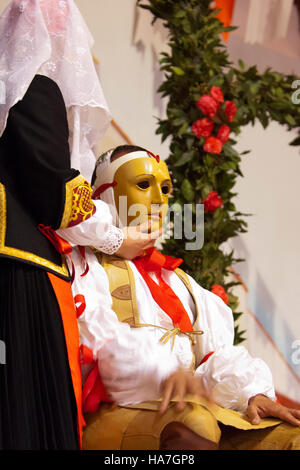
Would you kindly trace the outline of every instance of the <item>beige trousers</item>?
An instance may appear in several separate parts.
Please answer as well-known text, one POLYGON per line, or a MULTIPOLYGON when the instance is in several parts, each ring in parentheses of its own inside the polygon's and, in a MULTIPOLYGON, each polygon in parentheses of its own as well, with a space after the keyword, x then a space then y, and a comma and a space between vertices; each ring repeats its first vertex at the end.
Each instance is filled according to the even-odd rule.
POLYGON ((167 425, 174 422, 181 423, 198 435, 218 445, 220 450, 231 450, 235 449, 246 450, 300 450, 300 427, 296 427, 283 423, 278 420, 263 420, 260 426, 252 426, 247 419, 240 414, 231 410, 225 410, 215 405, 211 406, 204 402, 200 404, 198 399, 187 403, 183 411, 178 411, 175 402, 171 403, 164 415, 159 414, 157 401, 132 407, 121 407, 113 405, 102 404, 97 412, 86 417, 86 426, 83 433, 83 449, 88 450, 158 450, 160 446, 160 437, 162 432, 167 425))

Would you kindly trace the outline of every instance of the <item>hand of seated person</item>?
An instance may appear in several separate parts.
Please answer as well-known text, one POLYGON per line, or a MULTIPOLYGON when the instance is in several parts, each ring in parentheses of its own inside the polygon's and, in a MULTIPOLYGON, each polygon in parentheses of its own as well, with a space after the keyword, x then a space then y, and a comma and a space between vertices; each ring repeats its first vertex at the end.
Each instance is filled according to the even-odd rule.
POLYGON ((156 231, 152 231, 152 226, 151 221, 141 224, 141 225, 125 227, 122 230, 124 234, 124 241, 120 248, 115 254, 125 259, 131 260, 139 256, 143 255, 146 250, 153 247, 156 241, 162 234, 162 229, 156 231))
POLYGON ((200 397, 200 396, 204 397, 211 402, 212 398, 206 394, 202 381, 201 377, 194 376, 191 372, 183 369, 179 369, 173 373, 166 379, 164 381, 161 386, 162 397, 162 401, 160 409, 160 413, 163 414, 166 410, 169 404, 171 399, 175 397, 178 400, 177 405, 178 410, 182 411, 185 406, 185 397, 190 394, 200 397))
POLYGON ((300 426, 300 410, 288 408, 280 404, 273 401, 267 397, 263 395, 258 394, 251 398, 248 403, 247 414, 252 424, 255 425, 259 424, 262 418, 269 417, 274 417, 278 418, 295 426, 300 426))

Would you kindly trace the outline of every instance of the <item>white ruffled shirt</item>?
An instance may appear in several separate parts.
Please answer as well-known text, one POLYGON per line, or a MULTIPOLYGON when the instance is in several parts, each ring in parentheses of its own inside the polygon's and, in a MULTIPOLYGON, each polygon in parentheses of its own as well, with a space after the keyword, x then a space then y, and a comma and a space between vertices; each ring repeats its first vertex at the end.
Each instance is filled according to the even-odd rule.
MULTIPOLYGON (((86 260, 89 266, 89 272, 82 278, 81 274, 86 269, 78 248, 74 247, 71 255, 75 268, 75 278, 72 286, 74 297, 77 293, 84 295, 86 307, 84 312, 79 318, 80 341, 93 351, 94 360, 98 360, 99 371, 107 390, 113 401, 122 406, 160 398, 160 383, 179 367, 189 368, 193 359, 189 337, 183 334, 176 335, 173 350, 171 340, 164 344, 159 341, 166 331, 173 328, 172 320, 155 302, 146 283, 133 263, 129 262, 134 275, 140 323, 153 324, 163 328, 151 327, 131 328, 128 324, 119 322, 113 308, 106 272, 90 249, 86 247, 86 260)), ((216 403, 224 407, 244 412, 251 397, 260 393, 275 401, 275 394, 271 372, 266 364, 260 358, 253 358, 243 346, 233 346, 234 328, 232 311, 218 296, 204 289, 189 277, 199 314, 194 329, 204 331, 203 335, 196 337, 196 369, 195 374, 201 376, 207 393, 213 392, 216 403), (212 351, 214 352, 207 361, 200 365, 202 358, 212 351)), ((175 273, 162 269, 162 276, 181 300, 192 322, 195 320, 196 310, 194 302, 187 288, 175 273)), ((94 240, 98 239, 90 228, 93 224, 93 217, 78 226, 59 231, 61 235, 71 243, 95 245, 94 240), (88 227, 89 242, 85 231, 88 227)), ((105 220, 103 212, 100 219, 105 220)), ((83 376, 87 373, 83 367, 83 376)))
POLYGON ((100 200, 92 200, 96 207, 96 212, 88 219, 74 226, 63 229, 57 230, 58 234, 74 246, 78 245, 87 246, 91 245, 106 254, 113 254, 120 248, 124 240, 124 235, 122 230, 114 225, 113 224, 113 219, 108 205, 104 202, 100 200))

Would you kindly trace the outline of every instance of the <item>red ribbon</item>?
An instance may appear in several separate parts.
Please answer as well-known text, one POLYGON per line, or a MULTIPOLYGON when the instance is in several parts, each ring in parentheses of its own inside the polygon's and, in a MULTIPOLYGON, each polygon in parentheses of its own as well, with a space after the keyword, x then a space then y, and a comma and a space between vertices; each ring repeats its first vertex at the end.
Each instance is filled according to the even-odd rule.
POLYGON ((85 299, 84 295, 80 294, 78 294, 74 297, 75 309, 76 307, 77 318, 79 318, 83 313, 85 311, 86 305, 85 299), (79 306, 75 305, 79 303, 80 304, 79 306))
POLYGON ((160 272, 162 268, 173 271, 178 267, 179 267, 183 260, 179 258, 176 258, 163 254, 154 248, 149 248, 145 256, 136 258, 132 261, 135 263, 141 264, 146 271, 151 272, 160 272))
POLYGON ((162 279, 161 272, 162 268, 173 271, 182 263, 182 259, 178 259, 164 255, 156 250, 157 249, 153 248, 148 250, 146 256, 134 259, 133 262, 145 281, 154 299, 164 312, 169 315, 173 322, 175 328, 179 328, 183 332, 189 332, 193 331, 193 327, 189 317, 182 303, 170 286, 162 279), (147 272, 155 272, 158 279, 159 284, 156 283, 147 272))
MULTIPOLYGON (((83 411, 86 413, 91 413, 96 411, 101 401, 112 403, 108 398, 106 390, 99 373, 98 366, 97 362, 93 359, 93 352, 90 348, 83 344, 79 348, 80 350, 80 363, 83 365, 92 364, 92 368, 88 374, 82 389, 82 397, 83 411)), ((81 294, 77 294, 74 298, 77 314, 77 319, 81 316, 84 311, 86 307, 85 297, 81 294), (76 305, 77 303, 81 304, 77 307, 76 305)))
POLYGON ((96 362, 88 375, 83 387, 82 396, 83 409, 84 413, 92 413, 96 411, 101 401, 111 403, 111 401, 108 397, 105 387, 101 379, 98 369, 98 364, 96 362))
POLYGON ((87 345, 82 344, 80 347, 81 358, 80 360, 81 364, 85 365, 86 364, 90 364, 94 362, 93 357, 93 353, 91 349, 86 346, 87 345))
POLYGON ((153 154, 151 151, 147 150, 148 155, 151 157, 155 158, 158 163, 160 162, 160 156, 158 155, 153 154))
POLYGON ((92 199, 99 199, 101 193, 103 192, 110 187, 113 187, 117 185, 117 183, 118 182, 114 181, 111 183, 107 183, 103 184, 97 188, 94 192, 92 196, 92 199))
POLYGON ((89 266, 86 260, 86 256, 85 247, 81 246, 78 246, 79 251, 85 263, 85 270, 81 275, 81 277, 83 277, 87 274, 89 270, 89 266))
POLYGON ((54 246, 59 253, 68 255, 72 250, 72 246, 65 240, 56 233, 50 226, 46 226, 42 224, 38 224, 38 228, 49 240, 54 246))
POLYGON ((62 254, 67 255, 71 263, 72 267, 71 279, 71 283, 73 283, 75 274, 75 270, 73 262, 71 257, 70 254, 72 251, 72 246, 65 240, 56 233, 50 226, 46 226, 42 224, 38 224, 38 228, 48 239, 59 253, 62 254))
POLYGON ((211 351, 211 352, 205 355, 201 361, 200 364, 201 365, 206 362, 209 358, 214 352, 215 351, 211 351))
MULTIPOLYGON (((83 411, 86 413, 91 413, 96 411, 101 401, 106 402, 111 402, 108 398, 106 390, 99 373, 98 366, 97 362, 93 359, 93 352, 90 348, 83 344, 79 347, 80 351, 80 363, 83 365, 92 364, 92 368, 89 372, 82 389, 82 399, 83 411)), ((74 298, 77 314, 77 319, 81 316, 84 311, 86 307, 85 297, 81 294, 77 294, 74 298), (77 303, 81 304, 77 307, 76 305, 77 303)))

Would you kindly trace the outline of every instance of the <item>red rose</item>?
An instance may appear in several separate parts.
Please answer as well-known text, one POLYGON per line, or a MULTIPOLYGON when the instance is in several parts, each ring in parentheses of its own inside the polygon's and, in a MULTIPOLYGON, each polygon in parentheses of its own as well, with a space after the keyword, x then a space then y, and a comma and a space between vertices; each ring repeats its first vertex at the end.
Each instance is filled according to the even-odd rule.
POLYGON ((225 106, 225 114, 227 117, 229 122, 232 122, 234 119, 235 115, 237 111, 237 108, 233 101, 226 101, 225 106))
POLYGON ((201 110, 204 115, 208 115, 211 119, 212 118, 214 117, 220 105, 220 104, 216 99, 209 95, 203 95, 198 101, 196 104, 197 108, 201 110))
POLYGON ((221 88, 214 86, 212 86, 210 90, 210 92, 211 96, 219 102, 223 102, 224 100, 223 94, 221 88))
POLYGON ((208 195, 202 202, 206 211, 213 212, 219 207, 223 205, 223 202, 221 198, 218 194, 217 191, 213 191, 208 194, 208 195))
POLYGON ((228 125, 224 124, 219 128, 219 130, 217 136, 217 137, 222 143, 226 143, 228 140, 230 132, 230 128, 228 125))
POLYGON ((192 127, 192 131, 198 138, 203 137, 209 137, 213 128, 214 123, 207 118, 203 118, 198 120, 193 123, 192 127))
POLYGON ((211 292, 218 296, 224 301, 227 306, 229 302, 228 300, 228 296, 225 290, 221 285, 215 284, 214 284, 211 289, 211 292))
POLYGON ((203 147, 206 152, 210 153, 219 154, 222 150, 222 144, 221 140, 215 137, 211 136, 205 140, 203 147))

